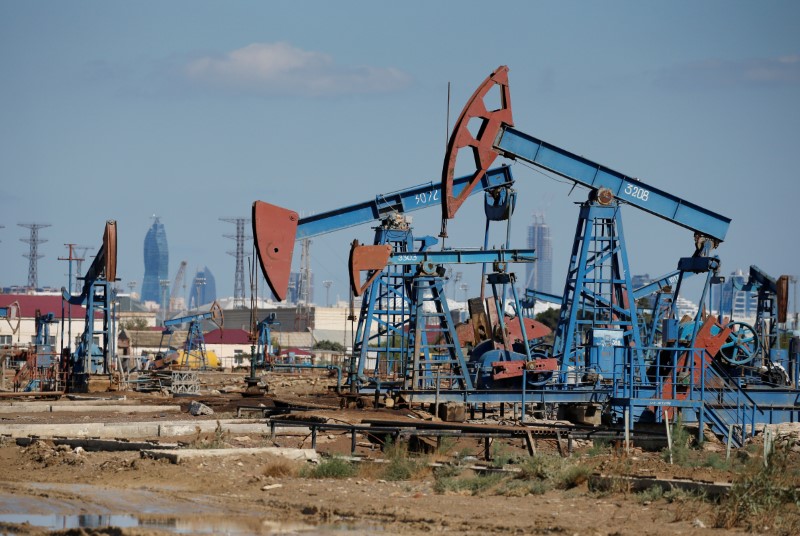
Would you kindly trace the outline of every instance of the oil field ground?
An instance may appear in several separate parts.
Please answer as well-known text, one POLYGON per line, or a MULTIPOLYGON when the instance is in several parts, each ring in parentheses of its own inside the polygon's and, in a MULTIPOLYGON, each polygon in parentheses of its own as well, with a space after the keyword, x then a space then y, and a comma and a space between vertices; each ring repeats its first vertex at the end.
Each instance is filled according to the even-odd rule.
MULTIPOLYGON (((237 414, 238 406, 305 406, 305 410, 279 415, 282 421, 296 417, 298 424, 358 424, 368 421, 437 422, 429 413, 404 409, 335 409, 336 398, 326 392, 332 380, 321 376, 277 374, 270 378, 270 394, 256 399, 241 397, 242 375, 211 375, 199 397, 173 398, 159 394, 115 393, 93 399, 2 403, 0 461, 0 534, 113 534, 136 535, 185 534, 430 534, 718 534, 731 533, 800 534, 800 441, 791 425, 769 429, 775 443, 765 465, 762 433, 742 449, 734 449, 727 461, 725 446, 710 438, 698 449, 687 432, 675 431, 671 463, 668 449, 632 447, 628 452, 619 441, 571 441, 572 451, 546 435, 534 439, 535 455, 530 456, 528 443, 520 437, 487 439, 479 434, 392 442, 385 435, 358 433, 352 456, 353 437, 347 429, 320 429, 313 440, 308 427, 280 428, 274 436, 262 415, 237 414), (215 413, 193 417, 187 410, 192 400, 201 401, 215 413), (110 437, 122 430, 133 431, 125 438, 110 437)), ((507 412, 503 419, 493 413, 474 426, 520 428, 507 412)))

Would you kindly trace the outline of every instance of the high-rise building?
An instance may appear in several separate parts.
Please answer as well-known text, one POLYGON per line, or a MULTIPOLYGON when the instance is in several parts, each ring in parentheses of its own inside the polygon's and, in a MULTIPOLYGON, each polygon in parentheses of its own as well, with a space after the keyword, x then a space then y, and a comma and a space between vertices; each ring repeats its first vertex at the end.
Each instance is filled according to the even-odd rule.
POLYGON ((533 224, 528 227, 527 246, 536 250, 536 262, 526 264, 526 270, 525 287, 541 292, 552 293, 552 267, 553 255, 550 228, 545 221, 544 213, 533 213, 533 224))
MULTIPOLYGON (((154 216, 154 220, 144 239, 144 261, 145 269, 141 294, 142 301, 152 301, 160 303, 162 299, 160 281, 169 279, 168 266, 169 260, 167 240, 164 227, 159 218, 154 216)), ((166 296, 167 301, 170 296, 166 296)))
POLYGON ((740 269, 727 277, 724 283, 712 285, 710 290, 709 307, 712 312, 721 316, 731 316, 734 320, 751 319, 756 316, 758 303, 757 293, 738 290, 737 286, 742 287, 747 281, 747 277, 740 269))
POLYGON ((309 304, 314 302, 314 274, 310 272, 308 279, 304 278, 302 272, 291 272, 287 297, 287 303, 303 304, 305 299, 307 299, 309 304), (308 286, 307 291, 304 292, 303 287, 304 281, 308 280, 308 286))
POLYGON ((205 304, 211 303, 216 300, 216 296, 215 279, 207 265, 203 270, 199 270, 194 277, 191 288, 191 292, 189 300, 189 308, 193 309, 205 304))

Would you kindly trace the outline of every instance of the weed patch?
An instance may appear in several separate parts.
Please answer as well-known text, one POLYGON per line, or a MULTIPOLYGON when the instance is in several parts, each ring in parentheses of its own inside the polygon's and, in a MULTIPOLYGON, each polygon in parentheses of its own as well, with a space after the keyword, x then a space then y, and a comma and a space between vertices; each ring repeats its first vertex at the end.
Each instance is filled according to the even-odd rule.
POLYGON ((436 493, 442 494, 446 493, 467 494, 475 496, 487 491, 496 486, 505 478, 500 474, 489 474, 484 476, 478 476, 463 478, 458 478, 450 477, 437 479, 433 488, 436 493))
POLYGON ((754 459, 735 483, 729 494, 721 503, 715 521, 715 527, 729 529, 735 527, 743 527, 749 531, 763 532, 767 526, 772 534, 800 534, 800 468, 790 460, 790 452, 785 449, 776 449, 768 458, 768 467, 763 467, 763 460, 754 459))
POLYGON ((397 444, 387 441, 384 447, 384 454, 388 462, 384 467, 381 473, 383 478, 390 481, 394 481, 409 480, 413 478, 418 478, 429 473, 427 465, 428 460, 424 458, 420 459, 409 457, 408 453, 403 444, 397 444))
POLYGON ((349 478, 355 476, 357 472, 357 467, 352 463, 340 458, 330 458, 309 469, 302 471, 302 475, 311 478, 329 478, 338 479, 349 478))
POLYGON ((297 476, 300 471, 298 464, 290 460, 283 458, 276 458, 268 461, 265 466, 262 472, 263 476, 281 478, 297 476))
POLYGON ((210 438, 204 438, 199 428, 196 429, 196 436, 190 444, 189 443, 190 448, 199 449, 218 449, 227 447, 227 441, 229 438, 229 433, 223 430, 219 421, 217 421, 217 425, 213 434, 210 438))
POLYGON ((688 431, 682 423, 682 419, 679 417, 671 427, 672 448, 667 448, 662 451, 662 458, 666 461, 671 461, 675 464, 683 466, 689 465, 692 451, 691 445, 692 439, 688 431))
POLYGON ((510 497, 522 497, 532 495, 541 495, 548 491, 551 487, 549 483, 545 481, 541 481, 537 480, 533 481, 511 480, 506 482, 498 489, 497 494, 510 497))
POLYGON ((659 486, 654 486, 646 490, 635 494, 635 497, 637 501, 643 504, 651 503, 663 498, 664 494, 663 489, 659 486))
POLYGON ((564 489, 571 489, 586 483, 591 472, 590 468, 584 465, 572 465, 563 468, 559 474, 557 480, 557 487, 564 489))
POLYGON ((612 450, 612 445, 608 440, 602 439, 597 439, 593 441, 593 445, 585 453, 590 457, 594 457, 602 455, 610 454, 612 450))

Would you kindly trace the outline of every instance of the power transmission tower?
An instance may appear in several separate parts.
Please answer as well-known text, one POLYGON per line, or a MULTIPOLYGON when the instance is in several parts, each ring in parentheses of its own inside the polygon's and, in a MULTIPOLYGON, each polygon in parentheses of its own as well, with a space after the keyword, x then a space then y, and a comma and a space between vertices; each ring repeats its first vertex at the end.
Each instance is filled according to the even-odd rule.
POLYGON ((81 291, 80 278, 83 277, 82 272, 82 263, 85 259, 88 252, 93 247, 89 246, 74 245, 74 249, 80 251, 76 260, 76 272, 74 278, 74 284, 73 292, 76 293, 81 291))
POLYGON ((242 309, 246 308, 245 295, 244 272, 244 257, 245 259, 244 246, 245 240, 253 239, 251 235, 246 234, 245 225, 250 223, 250 218, 221 218, 219 220, 236 224, 236 235, 225 234, 224 237, 235 240, 236 244, 236 249, 227 253, 235 257, 236 261, 236 265, 234 291, 234 307, 242 309))
POLYGON ((43 228, 50 227, 52 224, 34 223, 18 223, 18 226, 30 229, 30 237, 27 239, 20 239, 20 241, 30 244, 29 254, 23 254, 24 257, 29 259, 28 279, 27 283, 28 289, 34 289, 38 288, 38 259, 45 255, 38 253, 38 246, 48 241, 39 237, 38 231, 43 228))
POLYGON ((311 321, 310 294, 311 296, 311 283, 312 275, 310 261, 310 251, 311 239, 306 238, 301 241, 301 250, 300 271, 298 279, 297 300, 295 322, 295 329, 298 331, 313 328, 311 321))
POLYGON ((300 279, 300 284, 299 301, 306 305, 309 305, 311 296, 311 285, 312 275, 310 261, 310 246, 312 241, 307 238, 302 240, 300 279))

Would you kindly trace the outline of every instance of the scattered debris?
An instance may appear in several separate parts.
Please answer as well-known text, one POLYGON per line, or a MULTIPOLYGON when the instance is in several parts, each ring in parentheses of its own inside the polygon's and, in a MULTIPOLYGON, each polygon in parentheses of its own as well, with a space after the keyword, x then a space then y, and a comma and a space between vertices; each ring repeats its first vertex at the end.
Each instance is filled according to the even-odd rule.
POLYGON ((208 406, 198 401, 192 401, 189 406, 189 413, 194 416, 209 415, 214 415, 214 410, 208 406))

